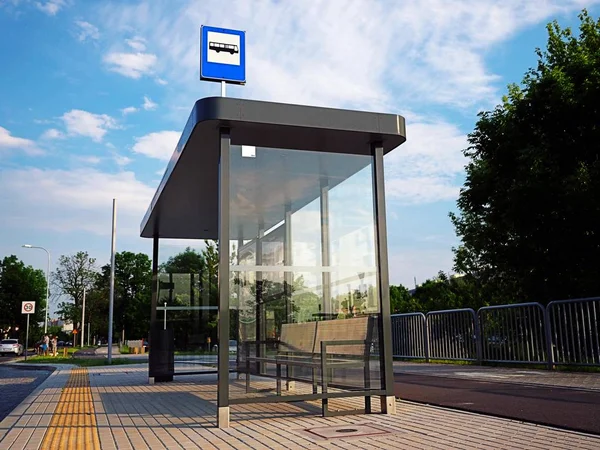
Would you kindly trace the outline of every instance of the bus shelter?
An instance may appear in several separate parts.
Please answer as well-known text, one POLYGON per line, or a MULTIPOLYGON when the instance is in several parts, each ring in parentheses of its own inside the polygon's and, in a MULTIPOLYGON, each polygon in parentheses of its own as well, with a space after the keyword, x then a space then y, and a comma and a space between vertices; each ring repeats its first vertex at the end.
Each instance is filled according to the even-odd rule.
POLYGON ((380 398, 382 413, 394 412, 393 381, 383 156, 405 142, 405 122, 402 116, 217 97, 198 99, 141 225, 141 236, 153 239, 153 294, 152 299, 150 376, 159 374, 168 381, 170 368, 157 369, 161 363, 151 356, 169 350, 169 335, 157 317, 159 239, 212 239, 218 241, 218 305, 214 305, 218 318, 217 399, 219 428, 229 426, 229 405, 265 402, 321 401, 322 414, 371 413, 371 398, 380 398), (329 402, 343 397, 361 397, 361 410, 336 411, 329 402))

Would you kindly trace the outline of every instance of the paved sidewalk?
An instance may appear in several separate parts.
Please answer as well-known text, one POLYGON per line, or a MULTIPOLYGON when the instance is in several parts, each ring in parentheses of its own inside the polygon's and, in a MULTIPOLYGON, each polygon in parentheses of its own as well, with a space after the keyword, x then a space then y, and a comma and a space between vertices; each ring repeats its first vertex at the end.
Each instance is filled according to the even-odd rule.
POLYGON ((515 383, 535 385, 600 391, 600 373, 552 371, 512 368, 491 367, 487 366, 415 363, 394 361, 394 373, 405 373, 413 375, 424 375, 494 382, 515 383))
MULTIPOLYGON (((565 431, 508 420, 398 401, 398 414, 392 416, 376 414, 321 418, 318 402, 239 405, 231 407, 231 428, 223 430, 216 428, 216 379, 213 375, 177 377, 175 382, 152 385, 147 384, 147 364, 106 367, 94 367, 87 370, 95 420, 84 425, 89 428, 91 422, 97 429, 100 447, 105 449, 186 448, 278 449, 282 448, 447 449, 451 448, 520 449, 600 449, 600 437, 565 431), (340 429, 357 429, 358 433, 346 432, 346 437, 324 437, 333 435, 344 436, 340 429)), ((56 406, 71 375, 70 368, 59 368, 0 424, 0 450, 9 449, 40 448, 52 419, 56 423, 56 406)), ((65 428, 82 427, 77 423, 64 423, 65 428)), ((232 374, 232 390, 239 383, 232 374)), ((82 442, 72 441, 70 445, 81 446, 82 442)))

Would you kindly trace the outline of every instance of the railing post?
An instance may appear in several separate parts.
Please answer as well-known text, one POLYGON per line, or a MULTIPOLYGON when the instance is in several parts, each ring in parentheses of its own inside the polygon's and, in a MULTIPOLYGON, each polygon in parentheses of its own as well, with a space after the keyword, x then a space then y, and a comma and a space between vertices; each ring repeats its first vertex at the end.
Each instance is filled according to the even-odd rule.
POLYGON ((554 357, 553 353, 552 340, 550 314, 550 309, 552 306, 552 302, 548 306, 543 308, 544 312, 544 323, 547 354, 547 370, 553 370, 554 366, 553 361, 554 363, 554 357))
POLYGON ((476 358, 478 365, 482 365, 482 358, 483 360, 482 351, 482 337, 480 323, 479 309, 476 314, 474 310, 473 313, 474 328, 475 340, 476 358))
POLYGON ((425 359, 426 363, 430 363, 430 356, 429 339, 428 322, 427 318, 424 314, 422 317, 423 323, 423 335, 424 333, 423 339, 424 345, 425 359))

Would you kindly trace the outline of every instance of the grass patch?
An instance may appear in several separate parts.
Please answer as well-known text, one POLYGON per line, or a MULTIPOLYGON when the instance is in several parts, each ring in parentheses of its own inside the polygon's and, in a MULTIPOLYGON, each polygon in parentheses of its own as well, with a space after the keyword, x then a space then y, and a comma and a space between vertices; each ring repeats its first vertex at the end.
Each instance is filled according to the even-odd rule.
POLYGON ((420 359, 406 358, 402 358, 394 357, 393 360, 395 361, 406 362, 421 363, 440 364, 463 365, 477 365, 475 361, 454 360, 432 359, 427 362, 424 358, 420 359))
POLYGON ((174 354, 177 355, 215 355, 219 354, 217 352, 201 351, 175 351, 174 354))
MULTIPOLYGON (((27 361, 22 360, 18 363, 35 364, 70 364, 82 367, 104 366, 109 364, 107 358, 86 358, 58 357, 46 357, 38 356, 29 358, 27 361)), ((111 365, 140 364, 139 360, 124 358, 113 358, 111 365)))

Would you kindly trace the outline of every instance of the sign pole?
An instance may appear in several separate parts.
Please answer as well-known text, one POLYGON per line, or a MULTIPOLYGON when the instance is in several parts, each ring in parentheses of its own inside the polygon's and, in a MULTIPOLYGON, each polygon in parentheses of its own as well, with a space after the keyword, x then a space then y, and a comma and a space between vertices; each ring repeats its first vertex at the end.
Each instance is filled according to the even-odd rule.
POLYGON ((116 199, 113 199, 112 233, 111 246, 111 263, 110 278, 109 301, 109 313, 108 336, 108 364, 112 364, 112 350, 113 328, 113 313, 114 295, 115 273, 115 259, 116 237, 116 199))
POLYGON ((83 295, 82 318, 81 325, 82 325, 81 342, 81 346, 83 349, 84 345, 85 327, 85 317, 86 297, 86 290, 84 286, 83 295))
POLYGON ((221 81, 221 97, 226 97, 226 83, 225 81, 221 81))
POLYGON ((27 314, 27 319, 26 338, 26 343, 24 353, 25 351, 25 361, 27 361, 27 353, 28 343, 29 327, 30 319, 30 314, 27 314))

